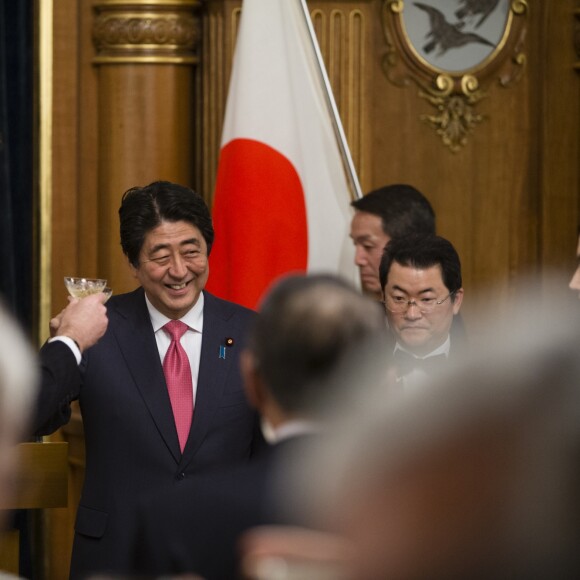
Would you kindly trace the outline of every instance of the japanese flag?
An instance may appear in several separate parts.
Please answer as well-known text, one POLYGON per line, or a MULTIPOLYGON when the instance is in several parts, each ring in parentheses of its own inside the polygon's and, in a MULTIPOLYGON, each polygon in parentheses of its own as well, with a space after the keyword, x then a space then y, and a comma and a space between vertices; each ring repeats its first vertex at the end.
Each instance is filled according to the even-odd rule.
POLYGON ((343 275, 353 282, 357 279, 354 263, 354 251, 348 234, 352 215, 350 191, 305 16, 298 0, 244 0, 226 108, 213 209, 215 241, 210 258, 208 290, 223 298, 254 308, 267 288, 281 275, 292 272, 329 272, 343 275))

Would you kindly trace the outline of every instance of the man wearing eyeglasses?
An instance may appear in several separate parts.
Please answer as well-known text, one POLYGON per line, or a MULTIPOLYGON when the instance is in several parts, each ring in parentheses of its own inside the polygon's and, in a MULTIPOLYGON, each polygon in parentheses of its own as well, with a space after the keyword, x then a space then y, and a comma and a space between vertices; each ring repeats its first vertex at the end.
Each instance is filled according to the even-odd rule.
POLYGON ((450 330, 455 315, 459 313, 463 298, 461 267, 458 254, 450 242, 436 235, 413 235, 394 239, 387 245, 380 264, 380 280, 388 323, 395 342, 393 353, 398 379, 408 383, 423 378, 442 364, 460 345, 451 344, 450 330))

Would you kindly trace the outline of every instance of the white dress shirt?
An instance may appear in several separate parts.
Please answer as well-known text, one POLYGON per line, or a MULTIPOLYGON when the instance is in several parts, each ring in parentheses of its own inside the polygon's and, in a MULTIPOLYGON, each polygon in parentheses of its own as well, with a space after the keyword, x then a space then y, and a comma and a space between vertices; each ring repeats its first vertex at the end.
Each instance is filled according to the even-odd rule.
MULTIPOLYGON (((181 344, 185 351, 188 357, 192 374, 193 396, 194 403, 196 399, 197 384, 201 352, 202 338, 204 296, 202 291, 195 305, 179 320, 187 325, 188 329, 181 339, 181 344)), ((161 328, 171 320, 156 309, 145 295, 146 302, 154 332, 161 362, 163 362, 165 356, 171 342, 171 337, 161 328)))
MULTIPOLYGON (((416 355, 401 345, 397 342, 395 346, 394 353, 395 353, 399 350, 403 351, 417 359, 423 360, 435 356, 442 355, 449 356, 450 348, 450 336, 448 335, 445 342, 434 350, 426 355, 421 357, 416 355)), ((406 387, 420 385, 425 382, 428 377, 427 373, 423 370, 419 369, 413 369, 412 371, 403 377, 398 378, 397 382, 402 384, 406 387)))

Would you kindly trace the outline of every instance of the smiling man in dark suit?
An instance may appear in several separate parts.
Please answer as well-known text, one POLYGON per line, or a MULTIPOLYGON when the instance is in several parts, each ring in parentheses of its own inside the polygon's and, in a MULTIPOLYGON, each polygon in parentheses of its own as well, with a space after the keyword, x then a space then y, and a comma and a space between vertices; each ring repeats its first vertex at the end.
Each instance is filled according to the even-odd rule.
POLYGON ((309 276, 297 275, 284 278, 266 296, 249 336, 248 346, 242 354, 242 372, 248 397, 260 414, 271 446, 245 465, 193 478, 178 489, 174 488, 141 498, 136 513, 134 571, 151 575, 193 572, 208 580, 233 580, 239 575, 236 545, 243 532, 257 525, 270 524, 311 524, 287 483, 285 475, 294 458, 305 452, 320 436, 329 405, 337 398, 335 373, 341 362, 356 348, 383 337, 385 329, 378 304, 341 279, 328 275, 318 274, 309 276))
POLYGON ((238 354, 244 346, 246 328, 255 313, 242 307, 216 298, 203 290, 209 275, 208 259, 214 235, 209 210, 201 197, 188 188, 168 182, 155 182, 145 187, 134 187, 124 194, 119 212, 122 248, 141 287, 132 292, 113 297, 107 302, 108 330, 98 343, 83 353, 80 381, 67 381, 42 390, 37 425, 41 434, 56 429, 70 418, 70 401, 80 400, 86 443, 86 475, 76 521, 71 571, 71 578, 84 578, 91 573, 124 571, 127 562, 130 531, 127 516, 136 497, 172 483, 177 487, 194 474, 246 460, 262 442, 256 414, 246 402, 238 369, 238 354), (182 327, 177 336, 172 335, 174 326, 182 327))

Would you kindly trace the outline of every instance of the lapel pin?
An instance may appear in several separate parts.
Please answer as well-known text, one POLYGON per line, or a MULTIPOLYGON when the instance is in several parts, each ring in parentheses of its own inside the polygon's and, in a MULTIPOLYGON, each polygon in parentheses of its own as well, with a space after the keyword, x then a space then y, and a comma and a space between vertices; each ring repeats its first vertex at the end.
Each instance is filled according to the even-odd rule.
POLYGON ((219 350, 219 358, 225 360, 226 356, 226 347, 232 347, 234 344, 234 339, 230 337, 226 337, 225 340, 225 345, 220 345, 219 350))

